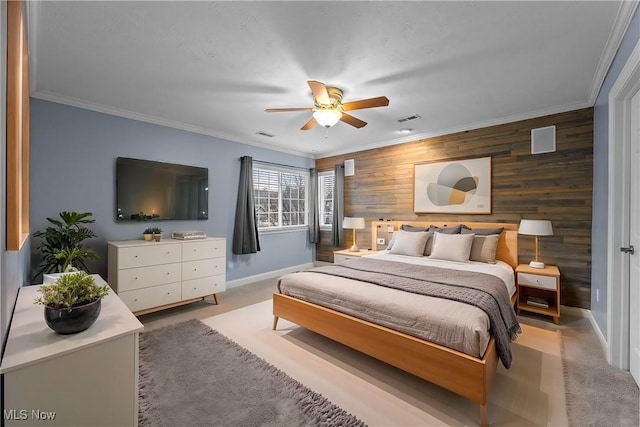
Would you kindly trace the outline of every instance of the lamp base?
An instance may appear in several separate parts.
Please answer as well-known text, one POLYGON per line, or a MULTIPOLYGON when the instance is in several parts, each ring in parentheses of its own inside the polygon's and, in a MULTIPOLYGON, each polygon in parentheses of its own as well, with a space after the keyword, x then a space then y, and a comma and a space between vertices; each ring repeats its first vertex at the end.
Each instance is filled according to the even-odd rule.
POLYGON ((360 251, 358 246, 354 244, 349 250, 351 252, 358 252, 360 251))
POLYGON ((543 262, 537 261, 531 261, 529 264, 530 267, 539 269, 543 269, 545 268, 545 264, 543 262))

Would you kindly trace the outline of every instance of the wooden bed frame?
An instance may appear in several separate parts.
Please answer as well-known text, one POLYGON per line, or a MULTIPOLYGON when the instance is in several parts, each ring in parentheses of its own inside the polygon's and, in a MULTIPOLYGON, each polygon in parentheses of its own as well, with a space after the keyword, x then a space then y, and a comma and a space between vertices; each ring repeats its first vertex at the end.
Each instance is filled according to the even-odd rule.
MULTIPOLYGON (((487 350, 481 359, 363 320, 320 306, 274 292, 273 299, 274 331, 277 326, 278 319, 283 318, 324 336, 392 365, 476 402, 480 405, 481 426, 487 426, 487 402, 488 392, 497 368, 498 358, 495 346, 495 339, 491 337, 487 350)), ((504 227, 495 257, 515 268, 518 262, 517 239, 517 224, 467 222, 466 225, 473 228, 493 228, 504 227)), ((378 232, 387 236, 387 227, 393 226, 396 231, 403 224, 426 227, 432 224, 441 227, 455 226, 460 223, 401 221, 375 221, 371 223, 372 235, 372 247, 376 248, 378 232)), ((512 304, 517 298, 516 294, 512 298, 512 304)))

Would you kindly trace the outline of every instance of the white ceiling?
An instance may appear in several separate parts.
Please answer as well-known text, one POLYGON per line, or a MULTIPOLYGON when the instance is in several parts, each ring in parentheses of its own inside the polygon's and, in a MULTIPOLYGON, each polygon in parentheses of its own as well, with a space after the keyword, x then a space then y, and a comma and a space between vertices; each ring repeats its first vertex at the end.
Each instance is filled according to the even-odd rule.
POLYGON ((310 157, 323 157, 592 106, 598 91, 635 7, 636 2, 476 2, 317 1, 279 2, 255 1, 211 2, 156 1, 128 2, 40 2, 28 2, 32 97, 41 98, 310 157), (384 95, 390 99, 390 106, 351 112, 369 124, 360 130, 341 122, 327 131, 319 126, 309 131, 298 130, 311 117, 309 112, 266 113, 264 108, 311 107, 313 103, 307 80, 318 80, 344 90, 343 102, 384 95), (399 124, 398 119, 417 114, 422 118, 399 124), (398 133, 402 128, 412 128, 411 134, 398 133), (256 132, 275 135, 270 139, 256 132))

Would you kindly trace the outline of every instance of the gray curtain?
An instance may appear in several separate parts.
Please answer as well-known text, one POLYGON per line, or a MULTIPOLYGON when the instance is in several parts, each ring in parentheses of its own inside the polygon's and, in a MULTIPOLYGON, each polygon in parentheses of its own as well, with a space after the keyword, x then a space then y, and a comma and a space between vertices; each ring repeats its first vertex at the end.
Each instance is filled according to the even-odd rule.
POLYGON ((318 195, 318 173, 316 168, 310 169, 309 190, 309 243, 320 243, 320 223, 319 218, 318 195))
POLYGON ((232 250, 233 254, 242 254, 257 253, 260 249, 256 217, 255 206, 253 180, 253 161, 251 156, 244 156, 239 160, 241 161, 240 176, 233 237, 232 250))
POLYGON ((344 167, 341 165, 335 165, 335 175, 333 197, 333 213, 332 228, 331 245, 335 247, 343 245, 344 239, 344 229, 342 228, 342 224, 344 216, 344 167))

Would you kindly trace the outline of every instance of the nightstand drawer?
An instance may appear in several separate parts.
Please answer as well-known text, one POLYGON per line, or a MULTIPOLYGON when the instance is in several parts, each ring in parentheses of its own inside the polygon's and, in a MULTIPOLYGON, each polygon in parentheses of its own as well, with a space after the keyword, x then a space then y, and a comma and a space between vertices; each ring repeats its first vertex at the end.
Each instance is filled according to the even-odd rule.
POLYGON ((517 278, 518 285, 525 286, 534 287, 544 289, 553 290, 557 290, 556 278, 552 276, 546 276, 519 272, 517 278))
POLYGON ((340 263, 345 261, 349 259, 355 258, 356 257, 344 255, 338 254, 334 254, 334 263, 340 263))

